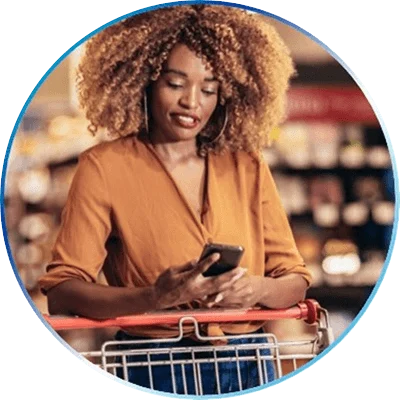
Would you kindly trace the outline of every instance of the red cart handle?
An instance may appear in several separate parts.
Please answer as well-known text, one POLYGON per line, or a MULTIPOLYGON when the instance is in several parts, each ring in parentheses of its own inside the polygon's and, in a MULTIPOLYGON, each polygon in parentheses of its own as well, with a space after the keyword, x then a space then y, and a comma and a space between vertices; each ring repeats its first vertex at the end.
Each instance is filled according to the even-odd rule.
POLYGON ((249 321, 264 321, 286 319, 301 319, 310 324, 315 323, 319 318, 321 308, 316 300, 307 299, 290 308, 285 309, 265 310, 256 309, 246 310, 190 310, 190 314, 186 311, 179 311, 157 312, 119 317, 111 319, 101 320, 95 320, 81 317, 51 316, 43 314, 44 319, 57 331, 65 330, 95 328, 144 326, 159 325, 177 325, 181 319, 189 316, 194 318, 199 323, 219 323, 249 321))

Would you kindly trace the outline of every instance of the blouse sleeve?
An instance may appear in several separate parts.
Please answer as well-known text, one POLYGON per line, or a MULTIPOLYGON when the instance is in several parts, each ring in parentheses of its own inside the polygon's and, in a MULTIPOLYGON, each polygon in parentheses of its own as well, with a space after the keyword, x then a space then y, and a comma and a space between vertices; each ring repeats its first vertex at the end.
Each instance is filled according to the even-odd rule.
POLYGON ((269 168, 262 160, 261 163, 261 186, 264 240, 265 268, 265 276, 277 277, 293 273, 297 273, 304 277, 309 286, 311 283, 311 275, 304 262, 296 246, 292 231, 285 211, 283 206, 276 186, 269 168))
POLYGON ((107 254, 105 246, 108 237, 111 231, 110 204, 109 195, 103 172, 100 164, 96 157, 90 152, 85 152, 80 156, 77 169, 69 191, 68 198, 62 214, 60 230, 53 249, 51 261, 47 267, 47 272, 39 281, 39 286, 44 295, 51 288, 64 281, 74 278, 90 282, 95 282, 102 267, 107 254))

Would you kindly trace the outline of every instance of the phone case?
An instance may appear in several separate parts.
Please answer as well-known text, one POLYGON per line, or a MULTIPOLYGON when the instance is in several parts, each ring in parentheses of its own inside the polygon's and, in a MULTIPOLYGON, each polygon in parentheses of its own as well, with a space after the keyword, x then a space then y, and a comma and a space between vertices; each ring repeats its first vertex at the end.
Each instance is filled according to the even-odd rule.
POLYGON ((200 258, 201 260, 210 255, 214 253, 220 253, 220 259, 215 263, 206 271, 203 274, 203 276, 208 277, 213 276, 217 276, 226 272, 230 271, 238 266, 244 252, 244 248, 240 246, 236 246, 221 244, 216 244, 210 243, 205 246, 203 250, 202 254, 200 258))

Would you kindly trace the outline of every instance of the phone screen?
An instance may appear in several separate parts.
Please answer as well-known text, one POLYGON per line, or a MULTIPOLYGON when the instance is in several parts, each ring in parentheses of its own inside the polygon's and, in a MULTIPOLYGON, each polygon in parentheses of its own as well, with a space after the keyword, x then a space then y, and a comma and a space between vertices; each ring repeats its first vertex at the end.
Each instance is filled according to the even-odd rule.
POLYGON ((217 276, 238 267, 244 251, 244 248, 240 246, 231 246, 233 245, 216 244, 210 243, 205 246, 199 260, 201 260, 214 253, 220 253, 220 259, 215 263, 206 271, 203 274, 203 276, 208 277, 213 276, 217 276))

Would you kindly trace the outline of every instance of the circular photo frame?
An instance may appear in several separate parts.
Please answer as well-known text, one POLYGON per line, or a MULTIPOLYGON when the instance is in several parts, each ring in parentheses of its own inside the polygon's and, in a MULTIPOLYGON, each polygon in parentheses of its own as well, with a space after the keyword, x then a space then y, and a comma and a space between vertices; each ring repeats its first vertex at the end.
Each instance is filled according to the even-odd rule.
POLYGON ((269 387, 306 369, 345 337, 368 307, 382 280, 392 251, 397 226, 394 157, 376 113, 351 72, 333 52, 306 31, 265 11, 237 4, 208 2, 178 2, 136 11, 104 25, 71 47, 44 75, 22 109, 10 139, 2 174, 2 223, 8 255, 21 289, 44 324, 72 351, 105 374, 140 389, 181 396, 206 395, 236 395, 269 387), (190 262, 207 242, 217 243, 224 268, 232 264, 229 281, 234 290, 218 275, 202 277, 202 266, 178 264, 183 256, 169 255, 172 246, 190 262), (195 290, 205 290, 205 282, 215 281, 219 290, 177 300, 163 292, 178 293, 182 288, 164 270, 170 266, 181 267, 179 274, 198 267, 195 290), (133 140, 135 156, 151 185, 122 183, 107 190, 130 174, 123 169, 134 165, 125 152, 133 140), (123 304, 123 290, 112 292, 116 287, 137 289, 134 308, 123 304), (93 286, 104 289, 121 302, 104 303, 105 296, 91 291, 93 286), (256 243, 262 245, 264 277, 257 268, 256 243), (154 212, 155 201, 178 202, 182 202, 154 212), (176 157, 180 150, 188 158, 193 142, 198 152, 188 161, 176 157), (242 154, 251 155, 259 169, 239 168, 249 162, 242 154), (217 176, 226 169, 236 169, 231 180, 217 176), (260 295, 270 284, 275 297, 260 295), (143 259, 151 260, 156 269, 147 271, 143 259), (262 54, 268 67, 260 70, 262 54), (226 152, 236 155, 230 165, 226 152), (136 233, 129 218, 141 227, 136 233), (87 260, 100 264, 89 269, 87 260), (64 283, 78 280, 78 287, 64 283), (160 257, 169 261, 161 268, 160 257), (224 158, 222 171, 216 163, 224 158), (242 54, 244 46, 255 46, 242 54), (137 211, 127 214, 129 205, 137 211), (259 118, 261 106, 267 111, 259 118), (260 32, 250 24, 260 24, 260 32), (260 230, 254 226, 262 218, 260 230))

